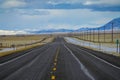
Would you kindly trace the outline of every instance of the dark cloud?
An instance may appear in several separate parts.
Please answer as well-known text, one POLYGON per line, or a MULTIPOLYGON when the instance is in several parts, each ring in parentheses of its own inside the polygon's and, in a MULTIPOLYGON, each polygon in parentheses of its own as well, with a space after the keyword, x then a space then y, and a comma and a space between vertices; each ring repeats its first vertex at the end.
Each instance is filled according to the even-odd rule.
MULTIPOLYGON (((86 0, 68 0, 70 1, 66 0, 59 0, 61 1, 55 0, 17 0, 18 1, 20 2, 21 1, 25 3, 25 4, 24 6, 20 5, 22 6, 21 8, 19 4, 19 7, 10 7, 12 8, 27 9, 90 9, 96 11, 120 11, 120 4, 119 6, 120 2, 119 4, 120 1, 118 0, 112 0, 112 2, 108 2, 107 0, 98 0, 100 1, 96 0, 88 0, 90 1, 86 0)), ((0 3, 1 5, 6 2, 10 0, 3 0, 5 1, 1 0, 3 1, 0 0, 0 3)), ((12 0, 14 1, 12 2, 16 1, 16 0, 12 0)), ((9 7, 9 5, 6 6, 9 7)))

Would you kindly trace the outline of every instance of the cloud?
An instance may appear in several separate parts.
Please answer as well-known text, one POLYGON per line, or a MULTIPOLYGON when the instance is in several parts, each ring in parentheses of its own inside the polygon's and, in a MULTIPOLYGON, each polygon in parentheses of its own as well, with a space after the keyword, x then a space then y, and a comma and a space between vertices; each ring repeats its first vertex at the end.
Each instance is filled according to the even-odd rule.
POLYGON ((1 4, 2 8, 15 8, 22 7, 26 5, 26 2, 18 0, 5 0, 5 2, 3 2, 2 6, 1 4))
POLYGON ((27 15, 31 16, 38 15, 38 16, 45 15, 49 15, 51 13, 49 12, 44 10, 36 9, 15 9, 16 12, 21 15, 27 15))
POLYGON ((82 4, 87 5, 102 5, 106 6, 104 5, 109 6, 116 6, 120 5, 120 0, 108 0, 110 1, 106 0, 87 0, 82 4))
POLYGON ((97 11, 120 11, 120 0, 108 0, 110 1, 106 0, 6 0, 4 1, 0 1, 1 7, 2 8, 8 9, 10 8, 14 9, 12 8, 17 8, 32 9, 91 9, 97 11))
POLYGON ((100 5, 101 4, 114 6, 115 5, 120 5, 120 0, 108 0, 110 1, 106 0, 58 0, 60 1, 56 0, 48 0, 47 3, 50 4, 56 5, 61 4, 76 4, 80 3, 78 4, 89 5, 95 5, 99 4, 100 5))
MULTIPOLYGON (((44 27, 47 27, 47 29, 78 29, 78 25, 74 25, 66 24, 48 24, 44 27)), ((80 27, 80 26, 79 25, 79 27, 80 27)))
POLYGON ((72 0, 73 1, 69 0, 70 1, 66 0, 67 1, 61 0, 63 1, 59 0, 61 1, 50 1, 47 3, 52 5, 46 8, 55 9, 91 9, 95 11, 120 11, 120 0, 108 0, 110 1, 106 0, 74 0, 76 1, 72 0))
POLYGON ((28 32, 23 31, 19 31, 7 30, 0 30, 0 35, 11 35, 24 34, 28 34, 28 32))
POLYGON ((48 0, 47 3, 50 4, 54 5, 61 4, 72 4, 81 3, 85 0, 48 0))
POLYGON ((71 29, 75 29, 83 27, 98 27, 102 26, 109 21, 115 18, 120 17, 120 13, 119 11, 115 12, 109 11, 104 12, 100 11, 94 11, 90 9, 67 9, 69 10, 63 9, 33 9, 31 10, 27 9, 29 10, 23 9, 18 9, 20 10, 15 10, 8 13, 4 13, 0 14, 0 19, 1 17, 0 21, 1 25, 0 23, 0 29, 8 29, 12 30, 13 28, 14 30, 18 29, 16 30, 29 29, 27 28, 32 29, 43 29, 56 28, 54 29, 60 28, 71 29), (35 11, 41 12, 41 11, 49 13, 48 15, 43 15, 45 14, 39 15, 33 15, 35 14, 31 15, 31 14, 30 15, 25 12, 29 11, 27 12, 30 13, 34 12, 35 11), (23 15, 20 15, 21 14, 23 15))

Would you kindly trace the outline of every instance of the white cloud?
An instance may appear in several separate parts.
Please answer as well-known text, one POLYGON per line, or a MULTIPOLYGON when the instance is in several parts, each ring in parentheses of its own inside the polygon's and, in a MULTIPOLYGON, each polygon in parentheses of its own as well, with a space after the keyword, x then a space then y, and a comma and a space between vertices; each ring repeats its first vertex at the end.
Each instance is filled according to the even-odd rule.
POLYGON ((11 35, 24 34, 28 34, 28 32, 22 31, 18 31, 6 30, 0 30, 0 35, 11 35))
POLYGON ((66 24, 49 24, 44 27, 47 27, 49 29, 77 29, 81 26, 78 27, 78 25, 74 25, 66 24))
MULTIPOLYGON (((117 6, 115 5, 119 6, 120 4, 120 0, 29 0, 31 1, 27 0, 29 1, 23 0, 3 0, 3 3, 0 3, 2 8, 13 8, 24 7, 25 6, 27 8, 47 8, 45 7, 50 8, 49 6, 51 6, 49 4, 53 5, 52 9, 53 7, 54 9, 58 7, 54 6, 55 5, 56 5, 60 6, 57 4, 71 4, 71 8, 73 5, 73 9, 75 4, 78 5, 83 6, 80 4, 87 5, 100 5, 104 6, 102 5, 107 6, 117 6)), ((68 6, 64 6, 61 8, 65 8, 68 6)))
POLYGON ((18 0, 7 0, 2 4, 2 8, 11 8, 22 7, 26 5, 26 2, 18 0))
POLYGON ((110 6, 120 5, 120 0, 49 0, 48 3, 49 4, 55 5, 60 4, 66 3, 69 4, 73 4, 80 3, 84 5, 101 5, 99 4, 110 5, 108 6, 112 5, 110 6))
MULTIPOLYGON (((25 15, 27 14, 19 15, 15 15, 20 13, 23 12, 24 14, 24 11, 20 10, 14 12, 10 12, 5 14, 0 15, 0 21, 1 25, 0 28, 3 29, 18 29, 16 30, 23 29, 50 29, 52 28, 57 29, 61 28, 70 29, 77 29, 83 27, 98 27, 102 26, 111 20, 115 18, 120 17, 120 13, 119 11, 114 12, 108 11, 103 12, 99 11, 93 11, 89 9, 68 9, 70 10, 62 9, 34 9, 37 11, 46 11, 50 13, 49 15, 25 15), (6 26, 4 27, 3 27, 1 26, 6 26), (7 27, 8 28, 4 28, 6 27, 7 27)), ((31 10, 29 11, 33 11, 35 10, 31 10)))
POLYGON ((48 2, 46 3, 54 5, 68 3, 66 4, 70 4, 81 3, 85 0, 48 0, 48 2))
MULTIPOLYGON (((100 19, 95 21, 91 21, 91 24, 100 25, 101 25, 101 26, 105 24, 111 20, 113 19, 107 18, 102 18, 100 19)), ((99 26, 98 25, 98 27, 99 27, 99 26)))
POLYGON ((41 15, 47 15, 51 14, 47 11, 38 9, 15 9, 16 12, 21 15, 32 15, 30 16, 36 15, 40 16, 41 15))
POLYGON ((100 5, 104 4, 104 6, 107 5, 107 6, 110 5, 108 6, 112 5, 110 6, 120 5, 120 0, 87 0, 82 4, 87 5, 100 5))

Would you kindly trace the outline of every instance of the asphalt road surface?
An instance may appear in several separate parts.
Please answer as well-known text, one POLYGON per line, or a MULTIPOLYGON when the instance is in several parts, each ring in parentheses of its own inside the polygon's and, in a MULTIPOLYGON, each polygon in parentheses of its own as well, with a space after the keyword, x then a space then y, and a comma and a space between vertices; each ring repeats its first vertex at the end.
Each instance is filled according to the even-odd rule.
POLYGON ((46 44, 46 45, 34 48, 35 49, 28 50, 23 52, 10 55, 3 57, 0 58, 0 80, 120 80, 120 58, 118 57, 113 56, 109 55, 99 52, 88 49, 78 46, 68 43, 66 43, 64 39, 60 37, 57 37, 54 41, 54 42, 46 44))

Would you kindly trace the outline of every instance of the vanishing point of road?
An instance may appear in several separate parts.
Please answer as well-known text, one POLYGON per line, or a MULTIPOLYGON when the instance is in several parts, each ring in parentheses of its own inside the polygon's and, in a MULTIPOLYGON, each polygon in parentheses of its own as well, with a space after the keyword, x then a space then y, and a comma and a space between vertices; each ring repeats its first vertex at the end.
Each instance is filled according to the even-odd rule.
POLYGON ((95 51, 82 47, 72 44, 68 43, 61 37, 56 37, 54 41, 52 42, 39 47, 34 48, 26 51, 14 54, 9 55, 4 57, 0 57, 0 80, 120 80, 120 58, 106 54, 105 54, 101 52, 95 51))

